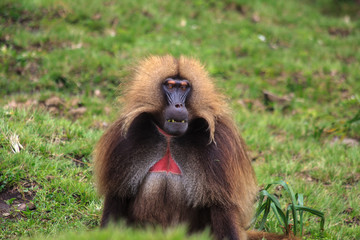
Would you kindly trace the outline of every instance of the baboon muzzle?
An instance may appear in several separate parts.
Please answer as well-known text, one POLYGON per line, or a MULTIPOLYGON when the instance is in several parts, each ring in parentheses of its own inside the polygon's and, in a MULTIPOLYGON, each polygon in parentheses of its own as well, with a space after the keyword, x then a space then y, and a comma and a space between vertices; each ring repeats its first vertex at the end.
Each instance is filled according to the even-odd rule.
POLYGON ((188 112, 186 108, 184 103, 177 103, 169 105, 165 108, 164 117, 165 118, 164 129, 165 132, 171 135, 179 136, 184 134, 186 131, 188 127, 188 112))

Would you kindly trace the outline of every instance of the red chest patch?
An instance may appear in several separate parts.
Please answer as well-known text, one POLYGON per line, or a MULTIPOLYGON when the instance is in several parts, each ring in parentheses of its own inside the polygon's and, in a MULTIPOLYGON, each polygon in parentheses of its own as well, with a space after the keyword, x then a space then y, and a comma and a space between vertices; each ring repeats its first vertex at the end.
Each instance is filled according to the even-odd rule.
POLYGON ((170 140, 171 136, 170 136, 163 131, 159 128, 158 127, 159 132, 163 134, 166 137, 167 141, 167 149, 165 154, 163 158, 162 158, 151 167, 149 171, 152 172, 163 172, 181 175, 181 171, 179 167, 172 157, 170 151, 170 140))

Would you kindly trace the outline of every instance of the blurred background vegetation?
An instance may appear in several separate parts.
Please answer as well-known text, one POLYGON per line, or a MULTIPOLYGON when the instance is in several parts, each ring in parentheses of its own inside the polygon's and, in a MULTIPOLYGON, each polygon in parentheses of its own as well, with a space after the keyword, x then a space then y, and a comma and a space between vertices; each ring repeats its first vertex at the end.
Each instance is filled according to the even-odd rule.
MULTIPOLYGON (((360 239, 360 163, 360 75, 360 2, 352 0, 280 1, 240 0, 213 1, 197 0, 191 1, 73 0, 0 0, 0 230, 0 238, 33 237, 40 233, 52 237, 63 232, 88 230, 98 227, 102 201, 97 194, 93 181, 92 152, 95 143, 120 110, 116 101, 118 85, 127 77, 138 60, 152 54, 190 55, 203 62, 223 93, 227 95, 242 134, 248 145, 260 186, 282 178, 290 183, 295 191, 303 193, 305 205, 325 212, 325 239, 360 239)), ((127 234, 138 238, 175 239, 187 238, 181 231, 163 235, 122 230, 127 234)), ((318 218, 305 215, 307 223, 304 227, 305 238, 318 239, 318 218)), ((273 216, 265 225, 267 231, 282 232, 273 216)))

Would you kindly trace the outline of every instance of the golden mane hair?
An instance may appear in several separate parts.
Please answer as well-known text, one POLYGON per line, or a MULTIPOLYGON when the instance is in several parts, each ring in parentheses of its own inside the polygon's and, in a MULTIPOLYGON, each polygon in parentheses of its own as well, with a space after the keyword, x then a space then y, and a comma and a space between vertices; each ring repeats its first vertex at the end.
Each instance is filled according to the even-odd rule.
POLYGON ((145 112, 152 113, 156 113, 160 106, 164 106, 163 95, 160 86, 167 77, 179 76, 189 81, 192 86, 193 92, 191 95, 191 105, 187 106, 189 109, 190 118, 192 116, 203 118, 208 122, 210 133, 210 142, 214 140, 214 136, 216 119, 222 116, 228 112, 227 106, 222 95, 217 92, 215 87, 204 67, 195 59, 182 56, 178 59, 168 55, 164 56, 152 56, 141 61, 136 68, 132 79, 126 84, 124 94, 120 99, 124 104, 120 118, 124 120, 122 127, 123 134, 125 134, 133 120, 140 114, 145 112))

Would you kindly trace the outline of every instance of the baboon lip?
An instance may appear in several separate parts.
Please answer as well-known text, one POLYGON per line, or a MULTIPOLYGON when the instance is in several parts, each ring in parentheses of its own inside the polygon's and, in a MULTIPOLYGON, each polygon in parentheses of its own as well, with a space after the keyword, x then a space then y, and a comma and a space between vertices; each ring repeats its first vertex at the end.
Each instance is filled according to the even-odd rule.
POLYGON ((179 136, 183 135, 186 131, 188 127, 188 122, 185 120, 181 120, 179 123, 179 120, 174 120, 170 119, 172 120, 165 120, 164 124, 162 129, 169 135, 174 136, 179 136))
POLYGON ((166 137, 171 137, 173 136, 167 133, 162 129, 158 126, 156 125, 157 128, 160 133, 166 137))

